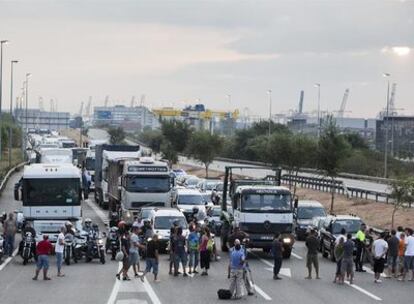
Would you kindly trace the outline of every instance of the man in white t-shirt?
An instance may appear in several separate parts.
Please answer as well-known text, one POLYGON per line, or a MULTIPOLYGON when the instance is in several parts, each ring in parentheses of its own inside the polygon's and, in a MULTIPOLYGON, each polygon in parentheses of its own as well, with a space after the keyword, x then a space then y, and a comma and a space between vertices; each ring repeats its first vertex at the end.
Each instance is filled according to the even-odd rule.
POLYGON ((60 230, 55 247, 56 260, 58 273, 57 274, 58 277, 62 277, 65 275, 61 272, 61 268, 63 263, 63 257, 64 247, 65 247, 64 243, 65 235, 64 237, 65 231, 65 227, 61 227, 60 230))
POLYGON ((406 229, 406 233, 407 237, 405 239, 405 245, 404 266, 404 271, 403 275, 402 280, 406 280, 405 279, 407 272, 411 271, 412 272, 411 281, 414 281, 414 241, 413 230, 411 229, 406 229))
POLYGON ((388 250, 388 244, 384 239, 384 235, 382 232, 380 236, 377 240, 375 240, 373 244, 374 264, 374 278, 375 276, 374 282, 377 283, 381 283, 380 277, 384 270, 385 260, 386 255, 388 250))

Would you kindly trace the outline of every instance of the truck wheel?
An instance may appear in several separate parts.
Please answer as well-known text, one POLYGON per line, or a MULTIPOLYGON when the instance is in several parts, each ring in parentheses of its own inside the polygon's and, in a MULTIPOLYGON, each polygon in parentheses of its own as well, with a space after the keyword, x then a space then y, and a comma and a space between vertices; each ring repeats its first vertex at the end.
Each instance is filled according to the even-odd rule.
POLYGON ((330 258, 332 262, 336 262, 334 251, 334 248, 331 248, 330 253, 330 258))
POLYGON ((327 252, 324 244, 322 244, 322 255, 324 258, 328 258, 328 252, 327 252))

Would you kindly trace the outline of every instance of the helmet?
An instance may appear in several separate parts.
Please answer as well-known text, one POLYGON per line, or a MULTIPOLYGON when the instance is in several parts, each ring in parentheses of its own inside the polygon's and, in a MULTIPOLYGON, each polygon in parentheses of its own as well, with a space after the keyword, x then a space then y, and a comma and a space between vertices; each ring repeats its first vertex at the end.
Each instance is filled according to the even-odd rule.
POLYGON ((65 226, 70 227, 74 226, 73 225, 70 221, 67 221, 65 224, 65 226))
POLYGON ((89 218, 86 218, 84 221, 85 224, 91 224, 92 222, 93 221, 89 218))
POLYGON ((120 221, 118 224, 118 228, 120 229, 124 229, 126 225, 125 221, 120 221))
POLYGON ((99 229, 98 224, 94 223, 92 226, 92 227, 94 230, 98 230, 99 229))

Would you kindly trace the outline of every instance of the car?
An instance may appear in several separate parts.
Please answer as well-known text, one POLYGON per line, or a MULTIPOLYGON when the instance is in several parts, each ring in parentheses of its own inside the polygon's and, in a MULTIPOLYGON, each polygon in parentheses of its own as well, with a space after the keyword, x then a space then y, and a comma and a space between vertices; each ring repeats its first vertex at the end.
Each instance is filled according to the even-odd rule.
POLYGON ((183 230, 183 235, 187 237, 189 233, 188 226, 186 219, 184 215, 181 211, 176 208, 155 208, 150 211, 149 217, 154 233, 158 235, 159 239, 159 248, 161 252, 166 252, 169 244, 171 227, 175 225, 180 226, 183 230))
POLYGON ((206 209, 205 207, 207 204, 202 194, 196 189, 189 189, 177 189, 177 194, 175 200, 172 205, 179 209, 185 216, 188 220, 192 217, 193 213, 193 208, 198 208, 200 215, 200 220, 204 220, 206 216, 206 209), (201 215, 204 214, 204 217, 201 215))
POLYGON ((188 174, 184 171, 186 170, 180 169, 173 169, 172 171, 176 177, 182 176, 186 176, 188 174))
POLYGON ((157 207, 145 207, 141 208, 138 214, 138 218, 141 219, 142 223, 145 220, 150 218, 151 212, 157 207))
POLYGON ((326 213, 325 209, 321 203, 317 201, 303 200, 299 200, 296 208, 294 214, 294 229, 297 240, 304 240, 308 233, 310 226, 311 228, 313 218, 318 217, 326 217, 326 213))
POLYGON ((200 180, 198 177, 194 176, 188 176, 185 180, 183 184, 186 188, 195 189, 200 180))
POLYGON ((202 179, 197 186, 197 187, 200 191, 201 192, 206 192, 211 193, 212 190, 216 188, 218 184, 222 183, 223 182, 219 179, 202 179))
POLYGON ((336 240, 340 233, 343 227, 347 233, 351 233, 354 239, 357 232, 360 228, 363 222, 360 218, 352 215, 330 215, 326 217, 321 225, 320 232, 321 250, 323 257, 330 257, 331 261, 335 261, 334 250, 336 240))

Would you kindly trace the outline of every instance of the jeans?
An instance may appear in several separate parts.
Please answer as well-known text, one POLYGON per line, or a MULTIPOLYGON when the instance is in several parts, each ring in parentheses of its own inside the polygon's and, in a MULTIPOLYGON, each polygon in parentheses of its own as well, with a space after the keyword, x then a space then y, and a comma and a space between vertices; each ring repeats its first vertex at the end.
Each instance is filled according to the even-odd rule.
POLYGON ((197 249, 193 250, 194 249, 190 249, 189 254, 189 268, 191 269, 192 267, 197 268, 199 259, 199 253, 197 249))
POLYGON ((5 255, 7 255, 12 256, 14 248, 15 236, 16 235, 5 235, 5 241, 4 239, 5 245, 5 255))
POLYGON ((61 269, 63 261, 63 252, 57 252, 55 253, 56 255, 56 262, 58 273, 62 272, 61 271, 61 269))
POLYGON ((49 267, 49 259, 48 255, 40 255, 38 256, 37 265, 37 269, 39 270, 43 268, 44 269, 48 269, 49 267))
POLYGON ((180 261, 181 263, 183 268, 183 272, 187 271, 185 270, 187 262, 187 257, 185 252, 184 252, 182 253, 175 254, 174 258, 175 266, 175 271, 178 272, 180 261))

